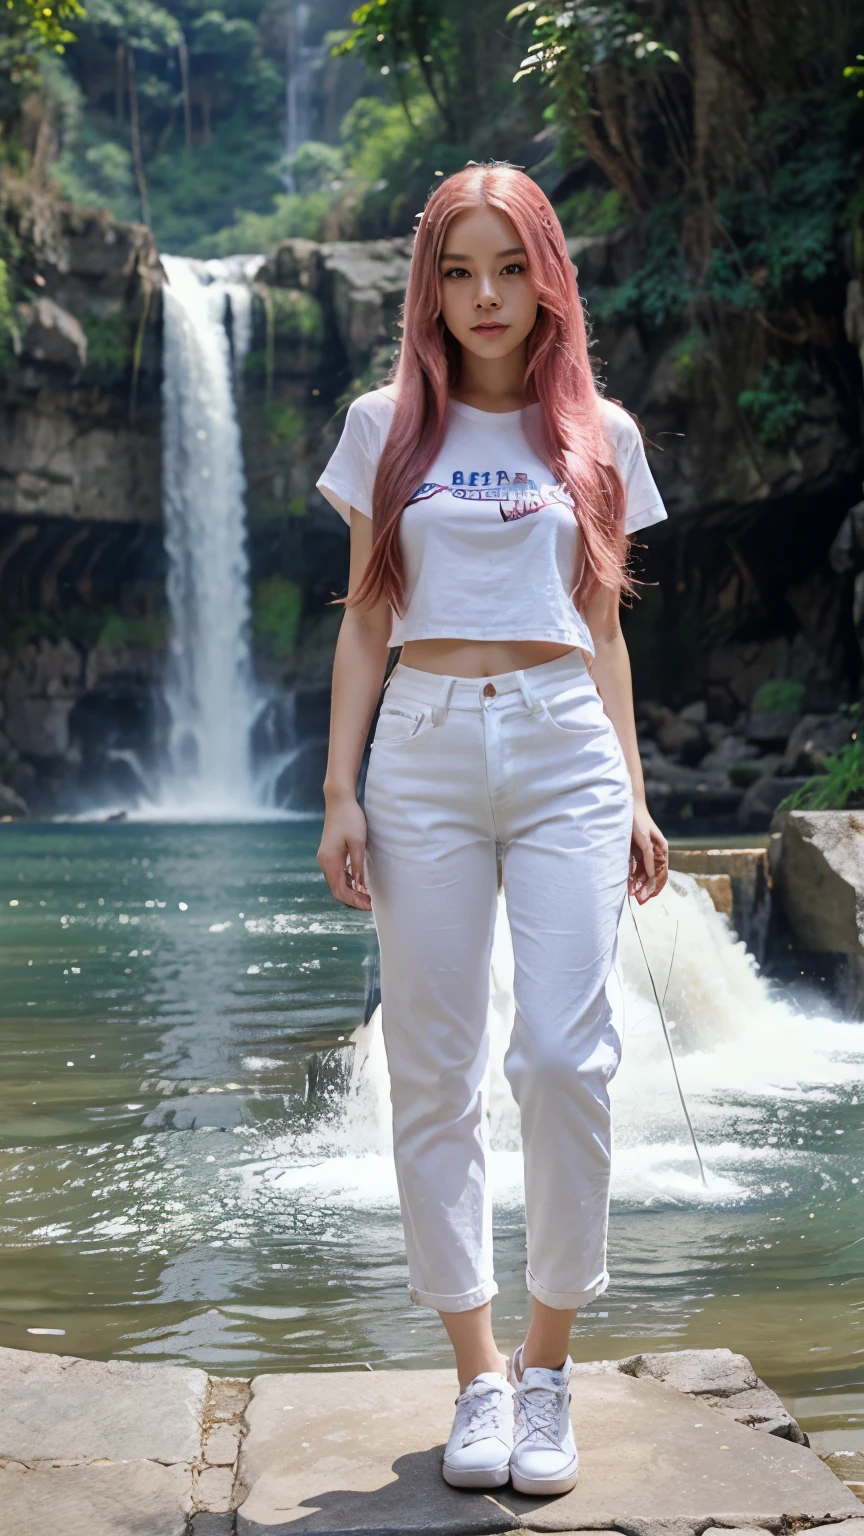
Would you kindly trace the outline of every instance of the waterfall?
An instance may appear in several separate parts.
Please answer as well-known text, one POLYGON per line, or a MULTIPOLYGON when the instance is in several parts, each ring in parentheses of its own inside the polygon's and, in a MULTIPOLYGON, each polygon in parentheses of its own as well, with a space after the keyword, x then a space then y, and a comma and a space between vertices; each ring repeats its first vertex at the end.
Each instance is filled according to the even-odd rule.
POLYGON ((159 787, 158 810, 210 816, 249 814, 262 805, 253 777, 250 733, 263 704, 253 680, 249 635, 250 609, 243 454, 235 390, 249 345, 251 326, 251 280, 264 257, 241 257, 203 262, 168 256, 161 258, 168 280, 164 293, 163 487, 171 640, 165 695, 170 721, 167 767, 159 787))

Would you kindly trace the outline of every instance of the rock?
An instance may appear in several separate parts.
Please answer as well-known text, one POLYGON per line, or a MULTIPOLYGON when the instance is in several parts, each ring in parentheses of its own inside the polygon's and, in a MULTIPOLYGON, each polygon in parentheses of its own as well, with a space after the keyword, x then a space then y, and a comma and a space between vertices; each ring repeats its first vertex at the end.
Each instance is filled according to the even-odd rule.
POLYGON ((693 875, 696 885, 707 892, 716 910, 731 919, 733 911, 733 894, 731 878, 726 874, 720 873, 693 875))
POLYGON ((261 281, 278 287, 303 289, 315 295, 319 294, 321 282, 321 246, 318 242, 297 237, 280 241, 258 274, 261 281))
MULTIPOLYGON (((817 1443, 816 1447, 822 1459, 842 1482, 860 1499, 864 1499, 864 1450, 851 1450, 827 1451, 820 1449, 817 1443)), ((818 1439, 830 1439, 830 1434, 823 1432, 818 1439)), ((862 1530, 857 1536, 864 1536, 864 1525, 862 1530)))
POLYGON ((125 1536, 186 1536, 191 1499, 191 1473, 184 1467, 158 1465, 151 1461, 135 1461, 113 1464, 26 1469, 7 1466, 0 1469, 0 1506, 3 1516, 3 1529, 11 1536, 125 1536))
POLYGON ((251 1124, 252 1118, 242 1099, 237 1094, 221 1093, 204 1093, 170 1100, 148 1113, 143 1122, 144 1129, 161 1129, 181 1131, 200 1129, 204 1127, 228 1130, 242 1124, 251 1124))
POLYGON ((639 706, 638 717, 641 725, 646 726, 663 754, 674 758, 688 766, 698 763, 704 755, 709 744, 703 724, 683 714, 679 715, 667 707, 646 701, 639 706))
POLYGON ((62 758, 70 748, 69 717, 81 685, 82 657, 75 647, 66 639, 56 643, 43 639, 23 646, 16 653, 4 686, 6 731, 13 747, 36 758, 62 758))
POLYGON ((759 1380, 756 1388, 739 1392, 728 1398, 717 1397, 710 1393, 705 1396, 706 1401, 748 1427, 805 1445, 809 1443, 808 1438, 774 1392, 759 1380))
POLYGON ((731 919, 737 933, 758 960, 763 958, 771 911, 771 889, 772 879, 766 850, 762 848, 740 849, 685 849, 672 847, 669 852, 669 869, 688 874, 701 883, 704 878, 728 877, 731 887, 732 908, 731 919))
POLYGON ((687 1350, 636 1355, 618 1362, 618 1368, 622 1373, 636 1378, 649 1377, 692 1395, 710 1393, 716 1397, 726 1397, 755 1388, 759 1384, 756 1374, 747 1358, 723 1348, 713 1350, 687 1350))
POLYGON ((330 242, 321 245, 322 281, 323 296, 332 306, 336 327, 355 374, 362 373, 376 347, 384 343, 396 346, 398 339, 397 325, 403 300, 413 245, 413 238, 400 237, 358 242, 330 242))
POLYGON ((824 771, 826 758, 834 755, 850 741, 853 728, 848 715, 806 715, 799 722, 790 735, 782 761, 782 770, 785 774, 810 776, 824 771))
POLYGON ((714 1526, 703 1532, 701 1536, 765 1536, 765 1531, 763 1527, 755 1527, 751 1526, 745 1527, 738 1526, 726 1527, 718 1527, 714 1526))
POLYGON ((795 710, 753 710, 748 718, 746 735, 749 741, 765 747, 783 747, 800 718, 800 710, 795 710))
POLYGON ((68 368, 75 372, 83 370, 87 362, 87 338, 78 320, 50 298, 40 297, 30 304, 20 306, 23 333, 21 346, 23 359, 31 359, 68 368))
POLYGON ((727 785, 720 774, 703 772, 702 768, 693 768, 670 762, 660 754, 653 754, 645 762, 645 784, 649 807, 655 817, 681 816, 685 818, 700 817, 727 817, 733 815, 742 801, 743 791, 727 785))
POLYGON ((207 1377, 198 1369, 114 1361, 105 1363, 2 1347, 0 1351, 0 1398, 4 1409, 0 1420, 0 1457, 25 1463, 110 1461, 192 1463, 199 1455, 201 1421, 207 1377))
POLYGON ((204 1456, 207 1464, 216 1467, 233 1467, 237 1457, 240 1441, 240 1426, 227 1423, 217 1423, 207 1436, 204 1443, 204 1456))
POLYGON ((217 1513, 226 1512, 231 1508, 234 1478, 231 1466, 207 1466, 196 1471, 193 1484, 193 1498, 199 1508, 217 1513))
POLYGON ((29 809, 25 801, 8 784, 0 783, 0 819, 23 819, 29 815, 29 809))
POLYGON ((800 777, 784 778, 769 776, 760 779, 746 790, 738 808, 737 819, 739 828, 746 832, 760 832, 768 830, 773 816, 781 802, 808 781, 800 777))
POLYGON ((821 1525, 810 1528, 826 1532, 831 1530, 834 1536, 839 1536, 842 1529, 842 1536, 864 1536, 864 1517, 844 1520, 839 1531, 837 1526, 821 1525))
MULTIPOLYGON (((757 1434, 659 1380, 625 1374, 614 1368, 576 1377, 573 1410, 579 1424, 580 1481, 572 1493, 551 1501, 524 1498, 507 1488, 464 1496, 446 1486, 440 1475, 441 1448, 449 1430, 456 1385, 452 1371, 374 1372, 259 1377, 255 1380, 240 1464, 240 1482, 250 1490, 237 1512, 237 1536, 285 1536, 302 1527, 303 1531, 454 1536, 521 1528, 537 1532, 616 1529, 637 1536, 690 1536, 708 1526, 759 1527, 851 1517, 861 1506, 811 1451, 775 1437, 757 1434)), ((725 1351, 710 1351, 707 1362, 694 1350, 676 1371, 671 1356, 634 1357, 702 1389, 745 1390, 757 1379, 746 1361, 725 1351)))
POLYGON ((702 726, 690 720, 677 716, 659 726, 655 733, 655 739, 662 752, 676 758, 680 762, 688 766, 694 766, 702 761, 708 746, 708 741, 702 726))
POLYGON ((207 1416, 217 1422, 232 1421, 241 1417, 245 1411, 250 1395, 250 1385, 247 1380, 227 1378, 211 1378, 207 1404, 207 1416))
POLYGON ((750 759, 729 763, 726 772, 730 783, 745 790, 762 779, 777 776, 782 766, 782 754, 770 752, 756 756, 750 759))
POLYGON ((699 725, 706 726, 708 717, 707 704, 703 698, 686 706, 679 711, 679 719, 699 725))
POLYGON ((793 811, 777 821, 782 840, 776 875, 780 898, 796 943, 804 950, 822 953, 860 955, 864 941, 864 811, 793 811))
POLYGON ((758 747, 748 742, 744 736, 725 732, 721 739, 713 745, 702 760, 701 766, 704 771, 726 773, 731 765, 742 762, 757 762, 760 756, 758 747))

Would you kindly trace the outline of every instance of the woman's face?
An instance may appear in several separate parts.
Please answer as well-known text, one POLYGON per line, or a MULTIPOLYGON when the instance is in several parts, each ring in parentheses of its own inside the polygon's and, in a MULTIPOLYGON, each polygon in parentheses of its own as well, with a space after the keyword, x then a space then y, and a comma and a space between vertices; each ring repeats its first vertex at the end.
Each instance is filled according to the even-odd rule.
POLYGON ((441 311, 445 324, 462 347, 479 358, 493 359, 506 357, 524 342, 535 322, 539 299, 528 268, 528 259, 511 219, 500 211, 483 205, 453 218, 446 233, 439 269, 441 288, 441 311))

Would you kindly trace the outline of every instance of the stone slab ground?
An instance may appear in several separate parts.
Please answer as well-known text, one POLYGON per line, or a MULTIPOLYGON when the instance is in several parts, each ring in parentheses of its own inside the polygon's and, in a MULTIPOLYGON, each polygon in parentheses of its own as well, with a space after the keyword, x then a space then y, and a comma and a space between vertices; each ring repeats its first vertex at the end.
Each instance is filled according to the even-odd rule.
POLYGON ((450 1371, 394 1371, 260 1376, 250 1382, 213 1379, 194 1369, 115 1362, 104 1363, 0 1349, 0 1536, 266 1536, 492 1536, 506 1532, 616 1532, 634 1536, 727 1536, 735 1532, 786 1533, 834 1525, 834 1536, 864 1536, 864 1511, 852 1491, 805 1444, 796 1424, 745 1359, 726 1350, 675 1352, 578 1367, 573 1386, 573 1409, 581 1455, 580 1482, 571 1494, 551 1501, 528 1500, 505 1488, 490 1494, 450 1490, 440 1477, 441 1448, 449 1430, 456 1381, 450 1371))

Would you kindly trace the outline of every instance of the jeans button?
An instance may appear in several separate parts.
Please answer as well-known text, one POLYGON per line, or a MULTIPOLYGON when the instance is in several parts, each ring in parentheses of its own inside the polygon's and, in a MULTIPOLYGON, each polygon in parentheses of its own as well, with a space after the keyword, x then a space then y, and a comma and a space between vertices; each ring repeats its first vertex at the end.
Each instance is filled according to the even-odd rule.
POLYGON ((491 683, 487 683, 483 690, 484 697, 490 699, 496 696, 497 692, 495 686, 491 683))

